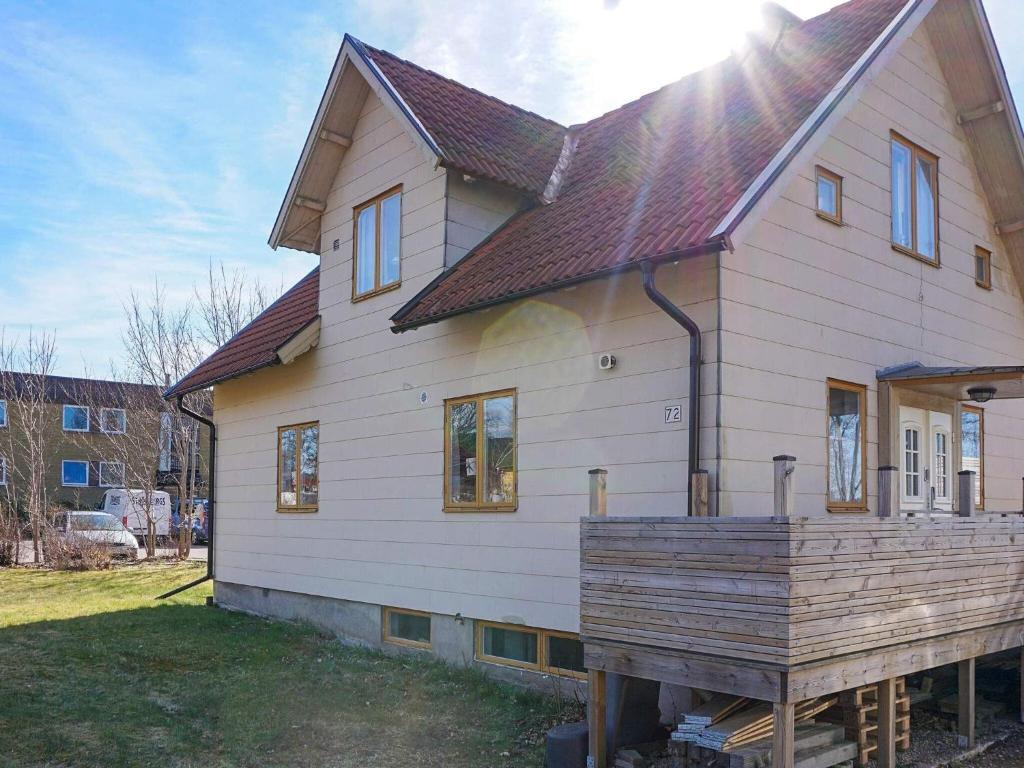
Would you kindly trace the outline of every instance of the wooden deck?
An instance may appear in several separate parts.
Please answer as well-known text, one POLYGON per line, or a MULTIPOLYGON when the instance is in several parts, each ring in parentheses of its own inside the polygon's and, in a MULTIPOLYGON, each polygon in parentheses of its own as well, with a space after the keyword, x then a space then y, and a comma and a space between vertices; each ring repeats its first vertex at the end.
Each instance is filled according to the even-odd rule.
POLYGON ((1024 519, 1017 517, 878 518, 848 516, 812 518, 587 518, 581 525, 581 635, 587 646, 610 644, 694 653, 747 663, 762 663, 787 669, 809 663, 1024 620, 1024 519))

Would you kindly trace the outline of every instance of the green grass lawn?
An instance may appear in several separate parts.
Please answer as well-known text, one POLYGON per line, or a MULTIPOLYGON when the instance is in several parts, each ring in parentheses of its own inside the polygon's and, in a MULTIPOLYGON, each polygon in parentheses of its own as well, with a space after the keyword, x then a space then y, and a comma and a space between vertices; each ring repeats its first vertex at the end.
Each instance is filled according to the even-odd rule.
POLYGON ((62 573, 33 569, 0 570, 0 765, 13 768, 28 766, 403 766, 543 766, 543 732, 553 723, 580 716, 575 703, 542 698, 487 681, 473 671, 452 669, 438 663, 347 648, 308 627, 259 619, 204 606, 208 584, 163 602, 153 595, 202 575, 202 565, 134 565, 107 572, 62 573))

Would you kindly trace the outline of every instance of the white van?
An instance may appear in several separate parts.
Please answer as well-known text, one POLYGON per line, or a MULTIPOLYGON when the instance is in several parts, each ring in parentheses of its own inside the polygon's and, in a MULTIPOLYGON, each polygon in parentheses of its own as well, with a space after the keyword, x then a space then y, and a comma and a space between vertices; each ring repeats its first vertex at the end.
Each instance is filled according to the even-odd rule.
MULTIPOLYGON (((104 495, 102 511, 119 519, 135 536, 144 537, 148 531, 146 508, 146 500, 147 492, 142 490, 110 489, 104 495)), ((155 523, 155 530, 158 541, 169 538, 171 521, 171 505, 169 493, 162 491, 153 491, 151 499, 150 512, 155 523)))

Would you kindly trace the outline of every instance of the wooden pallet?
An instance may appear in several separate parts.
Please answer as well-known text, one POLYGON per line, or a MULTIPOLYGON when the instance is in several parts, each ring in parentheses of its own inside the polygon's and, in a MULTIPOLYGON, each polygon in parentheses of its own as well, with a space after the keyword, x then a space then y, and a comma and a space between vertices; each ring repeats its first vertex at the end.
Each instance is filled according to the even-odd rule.
MULTIPOLYGON (((878 703, 877 685, 868 685, 839 694, 839 705, 820 716, 819 720, 843 724, 847 739, 857 744, 856 766, 863 768, 877 751, 877 717, 878 703)), ((906 751, 910 745, 910 698, 907 692, 904 678, 899 678, 895 681, 896 693, 895 743, 897 751, 906 751)))

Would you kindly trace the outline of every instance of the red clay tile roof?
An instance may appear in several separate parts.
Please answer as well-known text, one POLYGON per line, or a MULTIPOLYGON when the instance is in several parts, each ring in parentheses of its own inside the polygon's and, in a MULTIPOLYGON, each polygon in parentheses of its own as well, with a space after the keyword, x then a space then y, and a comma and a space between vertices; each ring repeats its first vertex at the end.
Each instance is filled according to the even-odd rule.
POLYGON ((356 46, 361 48, 389 81, 442 151, 445 165, 537 195, 544 191, 561 150, 566 129, 557 123, 468 87, 388 53, 351 38, 356 46))
POLYGON ((565 182, 554 204, 538 206, 516 215, 394 315, 395 330, 410 328, 487 305, 635 266, 642 260, 707 246, 709 236, 788 140, 906 4, 906 0, 854 0, 789 29, 774 50, 756 45, 742 58, 734 56, 574 129, 579 141, 565 182))
POLYGON ((215 383, 239 376, 278 363, 277 350, 317 317, 319 310, 319 268, 315 268, 225 344, 165 393, 166 398, 206 388, 215 383))

